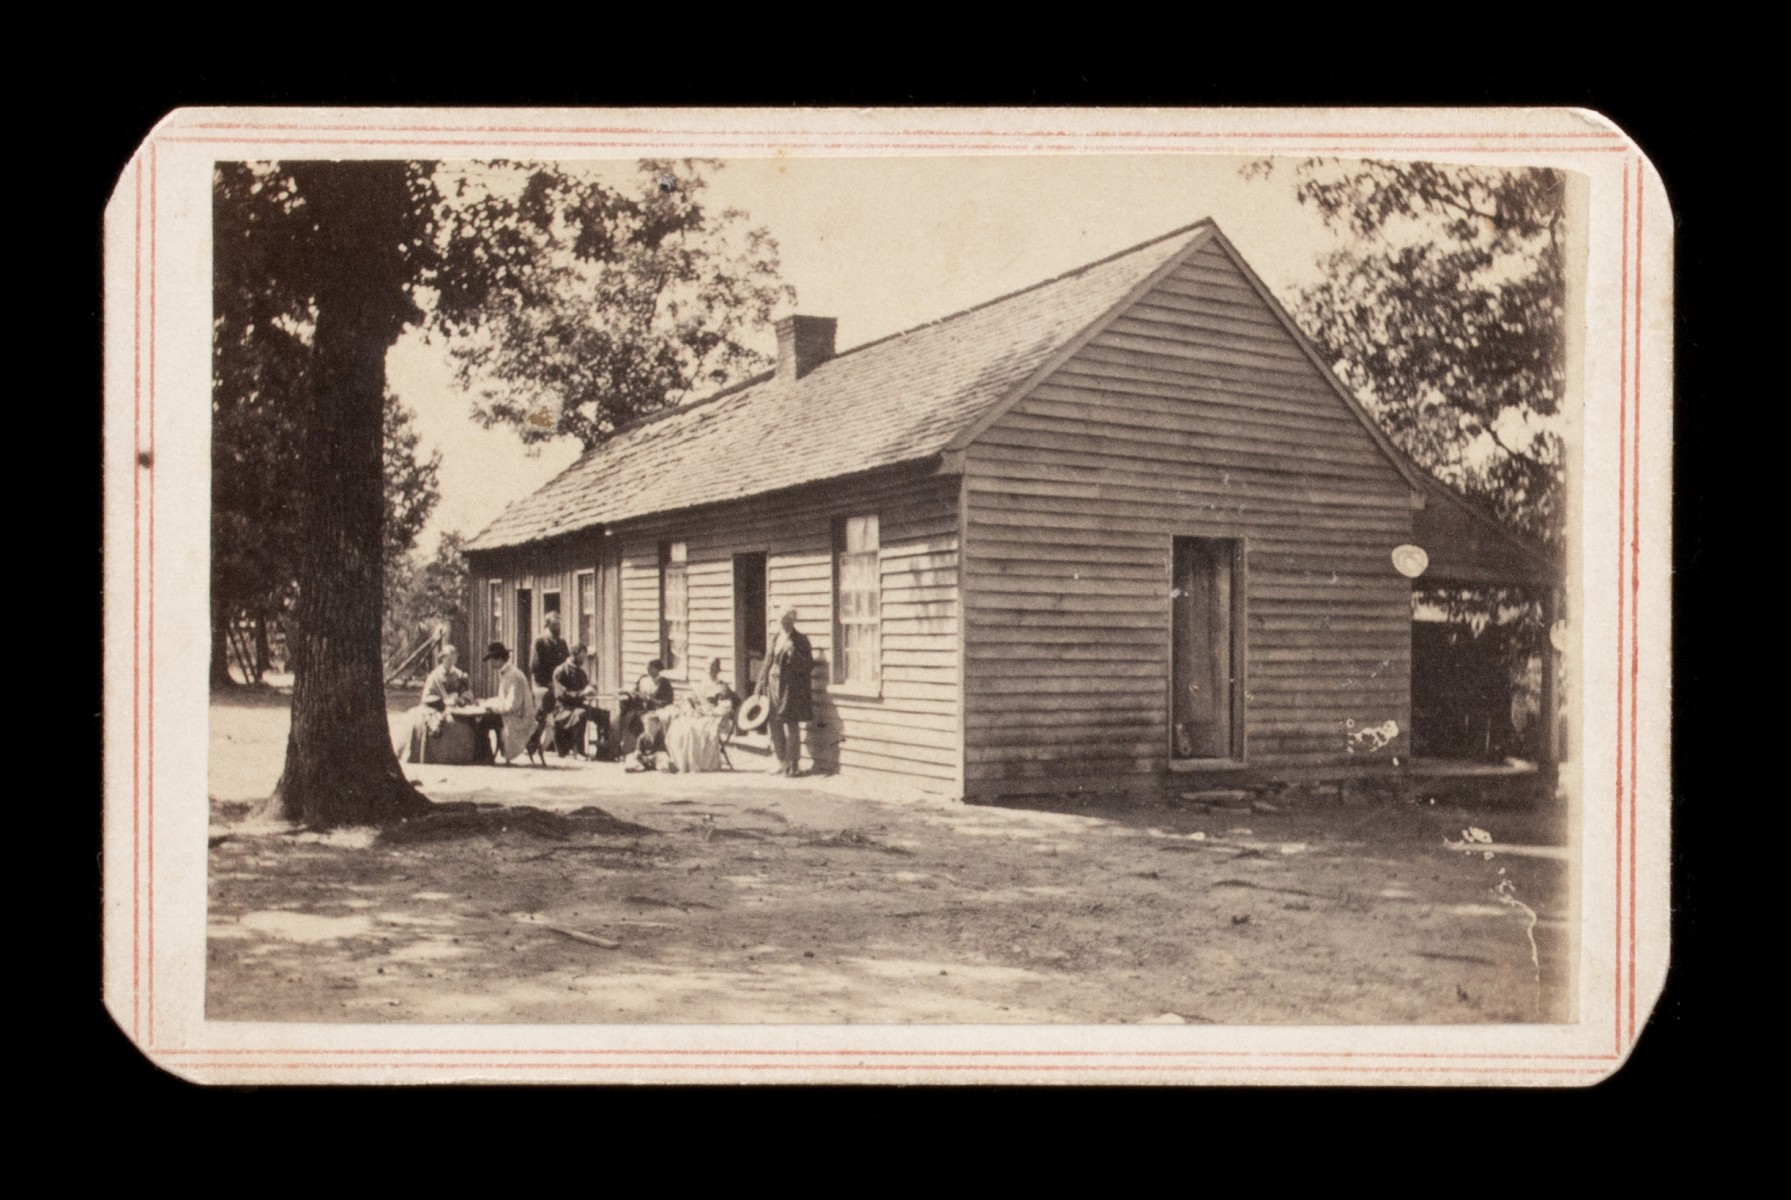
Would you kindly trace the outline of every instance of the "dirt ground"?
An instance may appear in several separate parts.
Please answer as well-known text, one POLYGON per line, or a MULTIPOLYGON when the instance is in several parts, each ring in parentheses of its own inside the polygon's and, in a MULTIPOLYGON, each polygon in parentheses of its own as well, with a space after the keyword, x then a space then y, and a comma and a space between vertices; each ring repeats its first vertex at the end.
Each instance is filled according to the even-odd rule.
POLYGON ((505 806, 518 823, 490 834, 390 845, 359 829, 322 835, 251 822, 250 808, 277 780, 287 731, 286 696, 245 691, 213 702, 207 1016, 211 1019, 369 1022, 734 1023, 1497 1023, 1572 1019, 1568 863, 1556 804, 1519 804, 1507 779, 1450 794, 1439 785, 1398 795, 1304 790, 1217 806, 1114 800, 1051 808, 971 806, 934 797, 877 795, 845 778, 782 779, 764 774, 764 760, 736 751, 737 772, 698 776, 626 773, 620 765, 551 760, 549 767, 407 767, 431 798, 505 806), (564 840, 529 830, 526 807, 570 815, 573 833, 564 840))

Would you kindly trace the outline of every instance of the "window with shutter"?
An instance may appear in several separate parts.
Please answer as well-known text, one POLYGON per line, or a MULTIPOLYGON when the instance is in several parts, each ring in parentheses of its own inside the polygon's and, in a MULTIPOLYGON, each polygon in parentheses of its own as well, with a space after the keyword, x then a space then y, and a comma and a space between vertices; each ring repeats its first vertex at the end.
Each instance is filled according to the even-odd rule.
POLYGON ((596 579, 594 570, 577 573, 575 580, 575 602, 576 640, 594 654, 596 649, 596 579))
POLYGON ((879 517, 874 514, 843 518, 835 528, 835 614, 834 683, 848 689, 872 691, 880 689, 881 671, 880 642, 880 602, 881 594, 879 517))
POLYGON ((689 605, 688 600, 687 542, 671 542, 661 544, 661 624, 660 657, 666 672, 683 668, 687 658, 689 605))

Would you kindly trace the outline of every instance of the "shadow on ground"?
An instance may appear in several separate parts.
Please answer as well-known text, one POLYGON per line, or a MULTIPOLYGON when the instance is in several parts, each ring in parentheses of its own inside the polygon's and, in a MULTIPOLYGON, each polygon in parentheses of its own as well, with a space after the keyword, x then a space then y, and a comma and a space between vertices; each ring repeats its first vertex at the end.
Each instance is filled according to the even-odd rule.
POLYGON ((247 822, 249 808, 277 779, 286 721, 281 706, 231 699, 213 706, 213 817, 206 1003, 209 1019, 431 1022, 953 1022, 1467 1023, 1570 1020, 1567 863, 1551 808, 1440 796, 1294 793, 1269 803, 1197 807, 1113 802, 1049 807, 973 807, 917 794, 872 794, 838 779, 784 780, 758 774, 663 776, 570 760, 536 768, 410 767, 431 797, 507 814, 531 808, 568 817, 566 823, 503 819, 472 836, 394 845, 362 830, 321 835, 247 822))

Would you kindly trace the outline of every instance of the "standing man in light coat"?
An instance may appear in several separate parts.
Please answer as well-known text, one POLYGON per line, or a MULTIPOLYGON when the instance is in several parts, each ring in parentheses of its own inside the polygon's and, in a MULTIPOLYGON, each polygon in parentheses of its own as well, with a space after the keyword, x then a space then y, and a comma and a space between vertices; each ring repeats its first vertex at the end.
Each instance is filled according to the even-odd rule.
POLYGON ((536 707, 530 679, 511 661, 510 651, 501 642, 491 642, 483 659, 499 663, 497 695, 487 702, 489 709, 503 719, 500 753, 507 766, 526 752, 527 743, 536 730, 536 707))

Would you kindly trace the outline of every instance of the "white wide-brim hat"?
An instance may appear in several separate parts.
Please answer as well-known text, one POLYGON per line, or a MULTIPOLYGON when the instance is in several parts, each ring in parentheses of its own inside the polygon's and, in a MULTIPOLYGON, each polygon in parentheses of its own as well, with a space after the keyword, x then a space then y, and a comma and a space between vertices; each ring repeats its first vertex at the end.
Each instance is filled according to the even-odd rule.
POLYGON ((762 694, 751 696, 745 703, 736 718, 736 728, 743 731, 751 731, 765 723, 769 713, 769 699, 762 694))

